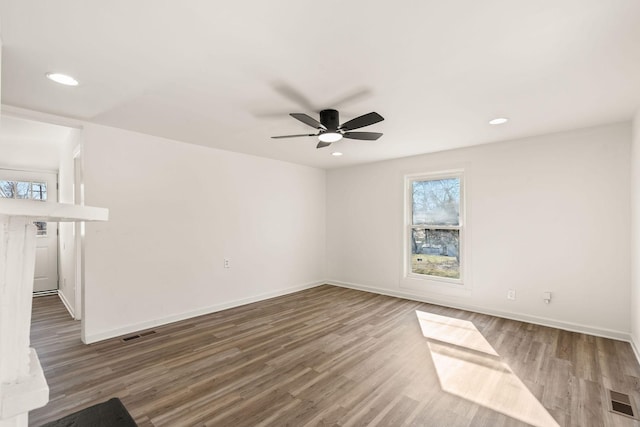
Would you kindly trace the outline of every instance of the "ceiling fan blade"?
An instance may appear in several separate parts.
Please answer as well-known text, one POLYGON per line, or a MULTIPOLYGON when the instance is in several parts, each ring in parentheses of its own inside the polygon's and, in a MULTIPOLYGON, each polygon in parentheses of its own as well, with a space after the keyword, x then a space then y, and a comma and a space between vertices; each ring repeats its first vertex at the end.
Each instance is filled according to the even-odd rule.
POLYGON ((277 136, 273 136, 270 138, 274 139, 291 138, 298 137, 317 136, 316 134, 300 134, 296 135, 291 135, 277 136))
POLYGON ((317 109, 311 102, 303 93, 296 89, 292 86, 284 82, 273 82, 272 86, 274 90, 284 97, 294 102, 304 110, 311 111, 317 111, 317 109))
POLYGON ((375 112, 373 112, 360 116, 346 122, 339 127, 340 130, 348 131, 364 127, 384 120, 382 116, 375 112))
POLYGON ((326 105, 331 105, 335 107, 339 107, 345 104, 349 103, 354 102, 362 98, 371 94, 371 90, 367 88, 362 88, 355 91, 344 95, 344 96, 329 103, 326 105))
POLYGON ((327 142, 319 141, 316 147, 317 149, 327 147, 331 145, 331 143, 327 142))
POLYGON ((382 133, 370 132, 347 132, 343 134, 344 139, 345 138, 361 140, 376 140, 382 136, 383 135, 382 133))
POLYGON ((291 113, 290 115, 300 121, 308 125, 317 129, 322 129, 326 130, 326 127, 323 125, 318 121, 307 115, 303 113, 291 113))

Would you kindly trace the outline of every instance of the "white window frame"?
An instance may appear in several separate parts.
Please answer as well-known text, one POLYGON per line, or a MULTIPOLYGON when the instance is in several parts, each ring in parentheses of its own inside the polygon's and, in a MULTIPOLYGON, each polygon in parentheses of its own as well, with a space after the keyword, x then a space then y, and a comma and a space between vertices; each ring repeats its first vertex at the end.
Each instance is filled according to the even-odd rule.
POLYGON ((47 187, 47 182, 26 180, 15 180, 3 179, 2 181, 18 183, 28 183, 29 185, 28 196, 23 198, 18 198, 17 195, 18 191, 17 190, 17 185, 14 189, 13 197, 0 197, 0 198, 4 198, 20 200, 27 200, 42 201, 46 202, 47 198, 41 199, 37 199, 33 197, 34 193, 33 189, 34 185, 44 185, 46 189, 45 188, 45 193, 48 197, 48 193, 49 189, 47 187))
POLYGON ((404 236, 403 243, 404 249, 403 254, 404 274, 404 278, 414 280, 439 284, 458 288, 465 285, 465 275, 467 259, 466 254, 466 233, 465 190, 465 181, 464 170, 460 169, 436 172, 406 175, 404 180, 405 196, 405 205, 404 236), (452 229, 459 230, 459 246, 458 250, 460 259, 459 266, 459 278, 450 278, 432 275, 414 273, 412 270, 412 250, 411 246, 412 236, 412 231, 416 228, 423 228, 437 230, 445 230, 452 229), (413 225, 413 182, 444 179, 459 178, 460 185, 459 226, 439 226, 413 225))

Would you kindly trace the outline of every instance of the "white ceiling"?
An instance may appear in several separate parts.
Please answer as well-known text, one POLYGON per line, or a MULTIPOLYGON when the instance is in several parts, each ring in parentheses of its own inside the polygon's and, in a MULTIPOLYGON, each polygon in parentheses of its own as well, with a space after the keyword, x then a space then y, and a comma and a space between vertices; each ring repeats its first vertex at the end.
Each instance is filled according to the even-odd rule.
POLYGON ((640 105, 640 0, 485 0, 325 1, 281 0, 241 2, 129 0, 95 1, 0 0, 2 51, 2 103, 209 146, 325 168, 329 168, 626 120, 640 105), (312 111, 332 107, 341 110, 341 121, 375 110, 387 120, 362 130, 385 133, 377 142, 344 140, 327 149, 315 150, 315 138, 272 140, 270 136, 314 131, 287 115, 290 111, 317 115, 312 111), (81 83, 77 88, 62 87, 43 78, 49 70, 74 75, 81 83), (486 121, 497 116, 507 116, 512 120, 502 127, 491 127, 486 121), (345 153, 340 159, 329 155, 334 147, 345 153))

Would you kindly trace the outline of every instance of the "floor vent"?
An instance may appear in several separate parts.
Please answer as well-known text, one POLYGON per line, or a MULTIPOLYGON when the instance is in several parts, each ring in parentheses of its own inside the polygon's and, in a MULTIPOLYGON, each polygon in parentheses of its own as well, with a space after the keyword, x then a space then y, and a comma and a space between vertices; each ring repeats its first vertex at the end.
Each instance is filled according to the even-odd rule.
POLYGON ((610 411, 614 413, 618 414, 635 419, 637 419, 636 415, 637 413, 636 409, 629 395, 611 390, 608 390, 610 398, 610 411))
POLYGON ((154 330, 151 330, 137 334, 132 335, 122 338, 122 342, 126 342, 140 338, 155 334, 157 332, 154 330))

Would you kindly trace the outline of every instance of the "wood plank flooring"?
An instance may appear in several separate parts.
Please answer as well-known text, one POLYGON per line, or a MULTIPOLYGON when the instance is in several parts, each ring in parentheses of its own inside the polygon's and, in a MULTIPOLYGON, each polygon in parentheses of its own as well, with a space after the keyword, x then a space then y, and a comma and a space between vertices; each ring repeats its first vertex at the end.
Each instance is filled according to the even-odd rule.
POLYGON ((34 298, 31 344, 37 349, 51 392, 48 406, 30 412, 30 425, 37 426, 117 395, 140 426, 435 426, 521 426, 527 424, 472 401, 443 391, 431 356, 428 339, 423 336, 415 310, 470 321, 500 356, 500 361, 509 367, 561 426, 640 426, 638 422, 608 411, 606 388, 627 393, 640 404, 640 369, 628 343, 493 317, 485 315, 325 285, 312 289, 156 328, 157 333, 124 343, 118 338, 86 346, 80 342, 79 322, 72 321, 57 296, 34 298))

